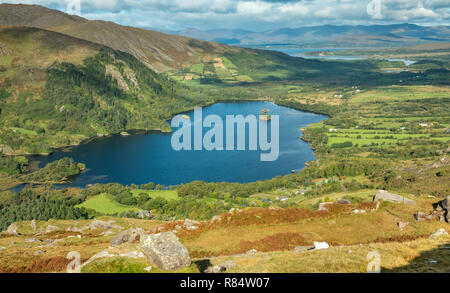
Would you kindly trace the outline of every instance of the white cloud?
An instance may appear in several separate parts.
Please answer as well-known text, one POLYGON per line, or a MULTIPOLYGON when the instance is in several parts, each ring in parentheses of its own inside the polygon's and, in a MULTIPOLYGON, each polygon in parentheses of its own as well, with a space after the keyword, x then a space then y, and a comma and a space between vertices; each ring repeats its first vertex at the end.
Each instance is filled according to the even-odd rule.
MULTIPOLYGON (((327 23, 334 24, 362 24, 403 22, 448 24, 450 19, 449 0, 381 0, 381 12, 377 15, 368 15, 367 10, 367 4, 373 0, 81 0, 82 8, 82 16, 92 19, 102 19, 114 21, 127 25, 136 25, 176 30, 188 27, 206 28, 228 28, 232 27, 256 30, 261 30, 279 27, 295 27, 327 23)), ((69 0, 8 0, 3 2, 14 3, 39 4, 64 11, 69 0)))

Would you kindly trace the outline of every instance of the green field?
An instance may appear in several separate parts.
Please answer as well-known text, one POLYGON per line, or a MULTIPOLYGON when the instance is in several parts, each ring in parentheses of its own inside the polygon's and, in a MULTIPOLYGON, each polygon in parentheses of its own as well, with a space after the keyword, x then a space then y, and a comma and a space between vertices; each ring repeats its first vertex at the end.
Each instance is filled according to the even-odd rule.
POLYGON ((450 98, 450 93, 448 87, 414 86, 392 86, 388 87, 384 87, 376 89, 377 90, 363 91, 355 95, 350 102, 356 103, 390 101, 417 100, 425 99, 442 98, 450 98))
POLYGON ((140 210, 136 207, 123 205, 113 200, 111 195, 105 194, 102 194, 95 196, 88 199, 76 207, 83 207, 87 209, 91 209, 104 214, 109 215, 131 211, 138 211, 140 210))
POLYGON ((149 190, 135 189, 131 191, 133 195, 133 196, 137 196, 141 193, 146 193, 152 198, 162 197, 163 198, 167 200, 177 200, 180 198, 179 197, 176 191, 167 190, 162 191, 154 190, 149 190))

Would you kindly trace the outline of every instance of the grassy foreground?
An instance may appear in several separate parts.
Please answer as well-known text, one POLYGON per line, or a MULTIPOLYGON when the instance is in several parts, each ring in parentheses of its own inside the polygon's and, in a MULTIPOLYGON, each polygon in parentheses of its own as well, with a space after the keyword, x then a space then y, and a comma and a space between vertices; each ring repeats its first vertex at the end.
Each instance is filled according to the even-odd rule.
MULTIPOLYGON (((273 273, 326 272, 352 273, 365 272, 370 261, 366 258, 369 252, 376 252, 380 255, 382 272, 448 272, 450 267, 450 237, 446 235, 436 238, 429 238, 436 231, 442 228, 449 232, 448 224, 435 221, 416 222, 412 216, 414 212, 431 210, 434 198, 415 198, 416 205, 384 203, 377 209, 368 196, 371 191, 352 194, 361 198, 361 202, 345 206, 335 205, 330 207, 328 211, 316 211, 306 208, 273 209, 251 208, 221 215, 219 220, 201 222, 196 230, 181 229, 177 231, 177 236, 188 249, 193 262, 191 266, 175 272, 199 272, 202 263, 206 262, 216 265, 232 259, 237 266, 228 272, 257 273, 269 272, 273 273), (324 241, 330 244, 330 250, 294 252, 295 246, 312 246, 314 241, 324 241), (398 229, 397 222, 410 223, 403 229, 398 229), (355 214, 354 209, 365 210, 364 214, 355 214), (257 254, 247 254, 251 249, 257 249, 257 254)), ((0 242, 0 272, 64 272, 70 260, 65 258, 70 251, 79 251, 83 263, 100 252, 107 251, 110 256, 100 258, 83 267, 82 272, 130 272, 145 273, 145 269, 152 265, 152 273, 161 272, 144 257, 138 256, 139 242, 127 243, 117 247, 110 247, 109 242, 117 233, 126 229, 140 227, 148 233, 176 230, 175 225, 182 225, 182 221, 167 222, 106 217, 101 217, 103 221, 111 224, 111 229, 91 228, 91 220, 68 221, 59 220, 37 221, 34 229, 30 221, 17 223, 19 235, 2 235, 0 242), (53 227, 52 231, 47 230, 49 226, 53 227)), ((332 199, 342 198, 342 193, 333 195, 332 199)), ((309 206, 311 200, 304 200, 303 205, 309 206)))

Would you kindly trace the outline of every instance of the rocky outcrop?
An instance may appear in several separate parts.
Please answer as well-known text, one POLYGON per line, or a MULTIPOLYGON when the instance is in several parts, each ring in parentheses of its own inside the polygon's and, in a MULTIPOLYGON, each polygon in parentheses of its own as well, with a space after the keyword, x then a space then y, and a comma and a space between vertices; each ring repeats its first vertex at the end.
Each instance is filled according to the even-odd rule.
POLYGON ((46 234, 58 231, 60 230, 60 228, 56 226, 48 225, 46 228, 45 232, 46 234))
POLYGON ((323 202, 325 203, 320 203, 318 209, 318 211, 328 211, 328 207, 334 205, 334 203, 332 202, 323 202))
POLYGON ((185 267, 190 266, 191 260, 187 248, 182 244, 179 241, 175 234, 171 232, 166 232, 162 233, 149 235, 143 235, 141 238, 141 249, 150 262, 163 270, 176 270, 185 267))
POLYGON ((324 250, 329 249, 330 246, 329 245, 327 242, 314 242, 314 249, 317 250, 324 250))
POLYGON ((434 219, 439 221, 441 222, 445 222, 450 223, 449 207, 450 203, 450 196, 445 199, 433 205, 434 209, 430 212, 427 214, 423 212, 419 212, 415 214, 414 213, 414 218, 418 221, 430 221, 434 219))
POLYGON ((414 214, 414 219, 415 217, 416 221, 422 222, 426 221, 430 221, 433 220, 433 216, 432 214, 428 214, 428 216, 426 213, 422 212, 418 212, 414 214))
POLYGON ((384 190, 378 190, 375 195, 373 199, 374 202, 383 201, 385 201, 395 203, 411 204, 415 204, 415 201, 412 200, 400 195, 394 194, 384 190))
POLYGON ((429 239, 438 239, 442 236, 444 236, 448 235, 448 233, 445 229, 441 228, 431 235, 430 235, 429 239))
POLYGON ((92 230, 102 229, 105 230, 109 230, 113 227, 110 224, 104 221, 99 220, 95 220, 90 223, 89 228, 92 230))
POLYGON ((125 243, 132 242, 140 240, 140 239, 144 232, 144 230, 140 228, 133 228, 122 232, 118 234, 110 241, 110 245, 113 246, 117 246, 121 245, 125 243))
POLYGON ((313 246, 297 246, 294 248, 294 252, 297 253, 302 253, 310 250, 314 250, 316 248, 313 246))
POLYGON ((217 266, 211 266, 207 268, 204 272, 205 273, 221 273, 227 271, 236 267, 237 266, 235 262, 231 260, 229 260, 217 266))
POLYGON ((36 221, 34 220, 32 220, 30 224, 31 227, 33 231, 36 231, 36 221))
POLYGON ((352 202, 346 199, 339 199, 337 202, 337 204, 344 205, 350 205, 351 203, 352 202))
POLYGON ((407 227, 410 223, 408 222, 398 222, 397 225, 398 226, 400 230, 402 230, 407 227))
POLYGON ((436 211, 442 211, 443 213, 443 217, 442 219, 446 221, 448 223, 450 223, 450 196, 447 197, 447 198, 439 202, 436 208, 436 211))
POLYGON ((199 226, 200 222, 188 219, 185 219, 184 223, 184 227, 188 230, 197 230, 198 228, 198 224, 199 226))
POLYGON ((12 223, 14 224, 11 224, 8 228, 6 232, 9 235, 18 235, 18 231, 17 233, 18 227, 16 223, 12 223))

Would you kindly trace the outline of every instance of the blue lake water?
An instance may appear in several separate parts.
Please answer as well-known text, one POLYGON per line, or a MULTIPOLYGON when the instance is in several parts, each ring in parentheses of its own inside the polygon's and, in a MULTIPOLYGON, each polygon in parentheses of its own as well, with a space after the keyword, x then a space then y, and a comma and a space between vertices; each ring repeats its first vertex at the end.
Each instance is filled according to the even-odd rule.
MULTIPOLYGON (((172 134, 153 133, 149 134, 137 134, 125 137, 120 135, 104 138, 99 138, 64 151, 58 151, 47 157, 36 157, 32 159, 40 161, 39 166, 43 167, 48 163, 64 157, 72 157, 75 161, 87 164, 88 170, 80 175, 71 183, 63 186, 83 187, 88 184, 117 182, 124 185, 135 184, 142 184, 150 182, 167 185, 176 185, 197 180, 212 182, 238 182, 242 183, 273 178, 279 175, 285 175, 290 173, 294 170, 300 170, 305 167, 305 162, 315 160, 314 154, 308 143, 301 140, 302 133, 299 128, 324 120, 327 116, 303 112, 280 106, 267 102, 242 102, 238 103, 222 103, 203 108, 203 116, 214 114, 220 116, 225 121, 226 115, 260 115, 263 109, 268 109, 270 115, 279 115, 280 123, 280 143, 279 158, 272 162, 261 162, 260 157, 261 151, 248 151, 248 143, 245 151, 174 151, 171 145, 172 134)), ((193 120, 193 111, 186 114, 193 120)), ((210 129, 204 129, 204 133, 210 129)))
MULTIPOLYGON (((269 47, 265 47, 265 49, 279 51, 291 56, 295 57, 299 57, 307 59, 335 60, 352 61, 365 60, 369 58, 366 56, 330 56, 308 55, 304 55, 305 53, 310 52, 332 52, 348 50, 349 49, 345 49, 325 48, 316 49, 306 48, 287 48, 269 47)), ((403 62, 407 66, 409 66, 416 63, 416 61, 405 59, 400 58, 394 59, 390 58, 386 58, 387 61, 392 62, 403 62)))

